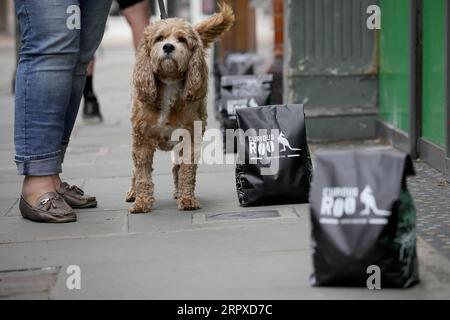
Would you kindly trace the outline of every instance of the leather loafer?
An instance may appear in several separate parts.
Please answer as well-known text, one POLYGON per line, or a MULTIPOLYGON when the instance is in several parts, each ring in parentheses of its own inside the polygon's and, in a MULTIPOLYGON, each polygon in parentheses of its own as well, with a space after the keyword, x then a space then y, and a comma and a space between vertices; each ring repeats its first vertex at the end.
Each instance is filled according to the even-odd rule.
POLYGON ((77 221, 77 217, 72 209, 59 194, 53 192, 45 194, 38 199, 35 205, 30 204, 21 196, 19 208, 23 218, 36 222, 45 223, 68 223, 77 221))
POLYGON ((85 194, 83 190, 76 186, 71 186, 67 183, 61 183, 60 187, 58 188, 57 193, 62 196, 67 203, 74 209, 82 209, 97 208, 97 202, 96 197, 90 196, 85 194))

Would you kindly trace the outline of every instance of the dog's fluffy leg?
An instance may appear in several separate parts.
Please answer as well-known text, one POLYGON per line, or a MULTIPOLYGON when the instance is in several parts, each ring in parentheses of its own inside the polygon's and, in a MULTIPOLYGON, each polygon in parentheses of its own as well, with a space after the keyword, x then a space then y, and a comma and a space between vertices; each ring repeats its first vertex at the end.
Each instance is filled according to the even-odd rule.
POLYGON ((132 178, 131 185, 129 190, 126 196, 126 202, 131 203, 135 202, 136 198, 136 170, 133 166, 132 178))
POLYGON ((201 208, 201 204, 196 200, 195 195, 196 175, 198 166, 195 164, 181 164, 179 171, 179 193, 178 204, 179 210, 188 211, 197 210, 201 208))
POLYGON ((174 165, 172 172, 173 174, 174 188, 173 197, 176 201, 178 199, 179 195, 179 186, 178 188, 179 180, 179 175, 180 165, 174 165))
POLYGON ((154 196, 154 186, 151 175, 153 170, 153 158, 155 151, 151 144, 147 146, 133 146, 133 157, 135 172, 134 182, 136 194, 135 204, 130 209, 130 213, 146 213, 151 212, 155 201, 154 196))
MULTIPOLYGON (((181 162, 178 173, 178 206, 179 210, 184 211, 191 211, 201 209, 201 204, 196 199, 195 195, 196 179, 198 164, 200 159, 201 151, 200 146, 195 143, 194 138, 191 142, 193 147, 190 151, 190 163, 181 162)), ((192 131, 191 136, 194 137, 193 130, 192 131)))

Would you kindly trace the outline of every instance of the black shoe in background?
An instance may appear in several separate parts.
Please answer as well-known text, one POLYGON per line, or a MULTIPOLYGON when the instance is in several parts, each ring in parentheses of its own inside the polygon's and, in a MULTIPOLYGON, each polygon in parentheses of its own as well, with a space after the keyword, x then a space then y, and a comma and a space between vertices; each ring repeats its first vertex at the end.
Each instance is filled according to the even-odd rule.
POLYGON ((102 116, 100 112, 100 107, 97 99, 94 93, 90 92, 84 95, 83 117, 83 122, 86 124, 91 124, 89 125, 101 123, 103 120, 102 116))

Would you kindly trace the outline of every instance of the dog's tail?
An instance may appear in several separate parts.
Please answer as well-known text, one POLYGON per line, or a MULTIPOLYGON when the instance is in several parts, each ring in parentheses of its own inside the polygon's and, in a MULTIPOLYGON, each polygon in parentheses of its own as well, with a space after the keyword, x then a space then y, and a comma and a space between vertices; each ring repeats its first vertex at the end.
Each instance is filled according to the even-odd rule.
POLYGON ((224 33, 231 29, 235 21, 235 16, 233 11, 231 7, 224 2, 219 5, 220 9, 220 12, 215 14, 209 18, 195 26, 196 31, 198 32, 201 38, 205 48, 209 48, 212 43, 224 33))

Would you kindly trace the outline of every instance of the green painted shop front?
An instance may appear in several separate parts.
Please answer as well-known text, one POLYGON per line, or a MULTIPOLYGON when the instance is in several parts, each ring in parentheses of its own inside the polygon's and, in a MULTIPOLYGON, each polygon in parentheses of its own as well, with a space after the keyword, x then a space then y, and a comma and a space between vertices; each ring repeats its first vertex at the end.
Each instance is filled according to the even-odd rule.
POLYGON ((409 13, 409 0, 381 0, 380 5, 382 16, 382 27, 379 38, 380 58, 379 81, 379 115, 384 121, 405 133, 409 131, 409 79, 410 75, 409 64, 409 36, 408 38, 410 20, 409 13))
POLYGON ((425 160, 438 169, 444 172, 449 172, 448 163, 450 152, 449 142, 448 99, 448 39, 449 0, 380 0, 382 28, 379 33, 379 111, 381 134, 387 137, 393 144, 406 151, 425 160))

